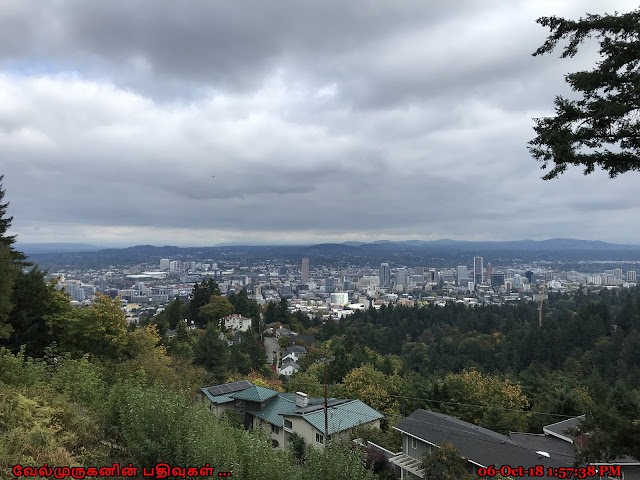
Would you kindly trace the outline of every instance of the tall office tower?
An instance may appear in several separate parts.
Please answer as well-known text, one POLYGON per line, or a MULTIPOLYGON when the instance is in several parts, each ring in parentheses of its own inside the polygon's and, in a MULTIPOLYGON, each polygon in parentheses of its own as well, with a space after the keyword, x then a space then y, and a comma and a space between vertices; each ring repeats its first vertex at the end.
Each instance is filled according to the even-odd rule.
POLYGON ((178 262, 179 261, 171 261, 169 264, 169 270, 172 271, 176 271, 179 269, 178 262))
POLYGON ((415 267, 414 270, 414 275, 424 275, 425 269, 424 267, 415 267))
POLYGON ((301 282, 303 284, 307 284, 309 281, 309 258, 303 258, 302 261, 301 282))
POLYGON ((623 273, 622 269, 618 268, 613 270, 614 279, 617 280, 622 280, 623 274, 623 273))
POLYGON ((191 261, 190 264, 190 269, 191 271, 195 271, 196 269, 196 263, 195 261, 191 261))
POLYGON ((429 283, 437 283, 438 281, 438 274, 436 270, 434 269, 430 269, 425 273, 426 281, 429 283))
POLYGON ((627 271, 626 276, 628 282, 635 282, 637 277, 637 275, 636 271, 627 271))
POLYGON ((469 274, 467 267, 468 266, 458 266, 457 269, 458 285, 460 286, 464 286, 466 287, 470 279, 469 274))
POLYGON ((484 273, 483 258, 478 256, 474 257, 474 282, 475 284, 479 284, 483 282, 484 278, 484 273))
POLYGON ((525 276, 527 279, 529 284, 533 283, 532 282, 533 276, 533 272, 529 270, 525 272, 525 276))
POLYGON ((328 293, 334 293, 335 291, 335 281, 334 277, 329 277, 325 279, 325 292, 328 293))
POLYGON ((493 271, 493 268, 490 262, 486 267, 485 270, 485 278, 484 276, 486 283, 487 283, 491 284, 493 271))
POLYGON ((398 268, 396 272, 396 285, 401 286, 406 286, 407 284, 407 270, 404 268, 398 268))
POLYGON ((106 277, 103 275, 99 277, 98 284, 98 290, 99 292, 104 294, 105 293, 107 288, 106 277))
POLYGON ((160 270, 169 270, 170 262, 170 260, 165 258, 164 258, 160 260, 160 270))
POLYGON ((503 273, 492 273, 491 277, 491 285, 495 287, 496 286, 500 287, 504 285, 505 283, 505 274, 503 273))
POLYGON ((522 275, 518 274, 514 274, 514 283, 513 285, 516 289, 521 287, 525 284, 524 283, 522 275))
POLYGON ((389 264, 387 263, 381 263, 379 271, 380 285, 382 287, 389 287, 390 285, 390 273, 389 264))

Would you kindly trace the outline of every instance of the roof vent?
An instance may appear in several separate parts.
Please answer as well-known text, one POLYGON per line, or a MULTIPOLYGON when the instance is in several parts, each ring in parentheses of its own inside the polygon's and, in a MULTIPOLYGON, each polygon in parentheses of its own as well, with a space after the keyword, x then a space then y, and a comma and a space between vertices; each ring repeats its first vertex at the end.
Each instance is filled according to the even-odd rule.
POLYGON ((308 395, 302 392, 296 392, 296 406, 299 407, 304 408, 308 406, 308 395))
POLYGON ((550 457, 549 453, 542 451, 538 451, 535 453, 539 456, 537 457, 540 458, 545 457, 550 458, 550 457))

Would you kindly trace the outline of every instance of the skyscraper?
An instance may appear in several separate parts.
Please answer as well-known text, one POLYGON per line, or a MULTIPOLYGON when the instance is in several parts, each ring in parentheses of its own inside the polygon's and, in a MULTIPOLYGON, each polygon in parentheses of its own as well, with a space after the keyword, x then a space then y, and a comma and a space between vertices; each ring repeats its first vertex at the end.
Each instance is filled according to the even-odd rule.
POLYGON ((390 285, 390 273, 389 264, 387 263, 381 263, 379 271, 380 285, 382 287, 389 287, 390 285))
POLYGON ((466 287, 470 279, 469 274, 467 267, 468 266, 458 266, 457 269, 458 285, 460 286, 464 286, 466 287))
POLYGON ((406 286, 407 284, 407 270, 403 268, 399 268, 396 272, 396 285, 399 286, 406 286))
POLYGON ((327 277, 325 281, 325 292, 328 293, 334 293, 335 291, 335 278, 333 277, 327 277))
POLYGON ((309 258, 302 258, 301 282, 306 285, 309 281, 309 258))
POLYGON ((490 262, 486 267, 485 270, 485 279, 486 283, 488 283, 493 284, 491 283, 492 281, 493 268, 490 262))
POLYGON ((475 257, 474 258, 474 281, 477 285, 478 284, 482 283, 484 280, 484 276, 483 257, 477 256, 475 257))

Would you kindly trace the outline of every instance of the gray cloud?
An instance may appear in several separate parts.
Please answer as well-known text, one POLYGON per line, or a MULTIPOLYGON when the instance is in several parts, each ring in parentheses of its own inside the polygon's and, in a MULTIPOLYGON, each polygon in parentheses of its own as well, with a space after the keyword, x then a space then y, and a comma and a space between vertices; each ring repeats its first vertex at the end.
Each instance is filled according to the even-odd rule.
MULTIPOLYGON (((596 54, 591 50, 570 61, 530 55, 547 35, 534 21, 538 16, 556 14, 575 17, 600 9, 599 2, 415 1, 384 3, 370 1, 186 2, 115 1, 111 2, 40 2, 10 0, 0 7, 0 155, 14 228, 21 241, 73 241, 200 244, 227 241, 318 241, 390 238, 514 239, 568 236, 634 242, 640 232, 634 227, 640 200, 635 193, 636 173, 611 181, 599 173, 585 178, 578 169, 553 182, 542 182, 540 167, 528 154, 525 143, 533 137, 531 118, 551 113, 554 94, 567 93, 562 74, 592 65, 596 54)), ((610 5, 623 12, 635 4, 620 0, 610 5)))

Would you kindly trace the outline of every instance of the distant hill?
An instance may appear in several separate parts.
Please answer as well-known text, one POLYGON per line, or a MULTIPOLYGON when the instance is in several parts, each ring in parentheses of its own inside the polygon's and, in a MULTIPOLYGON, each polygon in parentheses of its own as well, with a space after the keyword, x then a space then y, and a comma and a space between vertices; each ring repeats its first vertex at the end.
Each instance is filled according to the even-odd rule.
POLYGON ((445 239, 433 241, 412 240, 398 242, 392 241, 331 243, 311 245, 285 245, 257 246, 237 245, 202 247, 186 247, 141 245, 125 248, 100 249, 96 246, 83 244, 24 244, 23 251, 28 255, 30 260, 50 269, 91 269, 104 268, 111 265, 158 264, 161 258, 192 260, 212 259, 222 265, 249 265, 255 262, 274 261, 292 265, 299 264, 303 257, 308 257, 313 265, 332 265, 338 268, 344 268, 348 265, 378 265, 382 262, 389 262, 393 265, 426 266, 437 268, 472 264, 473 256, 479 255, 496 266, 543 262, 549 269, 552 264, 567 270, 584 268, 586 263, 598 263, 597 272, 606 267, 601 262, 627 262, 627 267, 635 269, 640 261, 640 245, 625 245, 596 241, 569 239, 530 240, 489 242, 461 241, 445 239))
POLYGON ((80 243, 22 243, 16 242, 16 250, 20 251, 28 255, 33 254, 53 253, 72 252, 79 252, 96 251, 105 247, 80 243))
POLYGON ((617 244, 600 241, 559 238, 539 241, 533 240, 503 241, 460 241, 445 239, 432 241, 412 240, 398 242, 382 240, 369 243, 351 242, 345 242, 345 245, 356 245, 362 248, 371 247, 396 248, 401 247, 413 247, 419 249, 446 249, 460 251, 509 250, 538 251, 609 251, 636 250, 640 249, 640 245, 631 245, 617 244))

